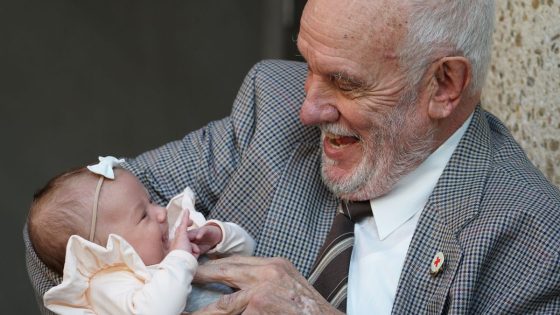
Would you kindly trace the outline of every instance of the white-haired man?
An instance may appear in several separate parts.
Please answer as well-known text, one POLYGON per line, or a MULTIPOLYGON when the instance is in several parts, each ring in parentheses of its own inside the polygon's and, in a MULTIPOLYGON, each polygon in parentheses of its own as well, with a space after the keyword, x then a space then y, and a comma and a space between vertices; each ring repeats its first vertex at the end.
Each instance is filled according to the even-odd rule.
POLYGON ((194 188, 198 197, 197 207, 211 217, 240 223, 257 239, 256 255, 283 258, 233 257, 217 260, 199 267, 196 279, 201 282, 219 281, 240 289, 202 310, 202 314, 335 314, 345 311, 350 314, 464 314, 560 313, 560 192, 533 167, 503 125, 480 107, 480 96, 489 62, 495 3, 489 0, 451 1, 427 0, 309 0, 304 10, 297 45, 307 64, 307 71, 299 64, 279 62, 259 63, 246 78, 230 116, 184 138, 129 161, 128 167, 140 177, 157 201, 164 202, 186 185, 194 188), (352 218, 350 238, 341 243, 335 229, 337 218, 352 218), (370 217, 355 219, 349 201, 365 201, 370 217), (330 268, 344 250, 349 261, 330 268))

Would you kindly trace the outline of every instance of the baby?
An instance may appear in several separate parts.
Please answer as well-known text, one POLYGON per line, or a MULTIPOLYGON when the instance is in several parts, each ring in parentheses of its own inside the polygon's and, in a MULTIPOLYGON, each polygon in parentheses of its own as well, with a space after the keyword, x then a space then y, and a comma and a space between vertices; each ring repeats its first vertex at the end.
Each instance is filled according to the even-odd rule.
POLYGON ((146 190, 132 173, 117 167, 123 161, 110 157, 100 157, 100 164, 67 172, 54 178, 35 195, 30 211, 28 222, 30 239, 39 258, 52 270, 63 275, 62 283, 48 291, 44 296, 45 306, 52 311, 62 314, 179 314, 184 310, 187 298, 192 289, 191 284, 197 265, 197 259, 201 254, 230 255, 251 255, 256 244, 248 233, 236 224, 211 220, 207 222, 202 215, 194 209, 194 197, 190 189, 172 199, 166 209, 151 202, 146 190))

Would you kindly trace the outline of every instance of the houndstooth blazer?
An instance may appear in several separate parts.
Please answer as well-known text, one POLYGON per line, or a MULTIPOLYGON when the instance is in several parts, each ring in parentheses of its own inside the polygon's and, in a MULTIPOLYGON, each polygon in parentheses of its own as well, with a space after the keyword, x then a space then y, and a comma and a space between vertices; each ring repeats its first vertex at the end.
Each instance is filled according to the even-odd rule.
MULTIPOLYGON (((438 182, 423 211, 408 251, 393 308, 393 314, 560 314, 560 192, 535 169, 501 122, 478 106, 470 125, 438 182), (446 260, 443 271, 436 276, 430 275, 430 264, 436 252, 443 252, 446 260)), ((184 138, 127 160, 126 167, 135 173, 148 188, 153 198, 163 205, 186 186, 193 188, 197 196, 196 207, 210 218, 236 222, 245 228, 257 241, 256 256, 278 256, 288 258, 306 277, 329 229, 339 201, 323 185, 320 172, 319 129, 301 125, 298 115, 304 95, 303 88, 306 72, 306 64, 283 61, 265 61, 256 65, 247 76, 236 99, 230 116, 189 134, 184 138)), ((58 280, 39 261, 26 240, 29 273, 39 297, 58 280)))

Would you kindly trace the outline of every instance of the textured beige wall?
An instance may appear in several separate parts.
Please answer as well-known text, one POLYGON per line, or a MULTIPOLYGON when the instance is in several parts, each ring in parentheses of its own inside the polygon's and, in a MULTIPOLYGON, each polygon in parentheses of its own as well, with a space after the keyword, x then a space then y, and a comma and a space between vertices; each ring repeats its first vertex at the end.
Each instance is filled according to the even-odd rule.
POLYGON ((494 35, 493 61, 483 94, 483 106, 504 121, 532 161, 547 177, 553 183, 560 187, 560 0, 496 0, 496 29, 494 35))

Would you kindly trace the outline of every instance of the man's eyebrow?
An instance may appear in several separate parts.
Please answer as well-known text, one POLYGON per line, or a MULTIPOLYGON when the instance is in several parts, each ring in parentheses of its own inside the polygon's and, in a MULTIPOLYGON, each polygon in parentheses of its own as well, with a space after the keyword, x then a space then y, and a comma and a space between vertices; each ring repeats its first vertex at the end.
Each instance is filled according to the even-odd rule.
POLYGON ((330 79, 339 83, 352 86, 357 88, 365 86, 365 82, 364 81, 353 76, 345 72, 330 72, 329 75, 330 79))

